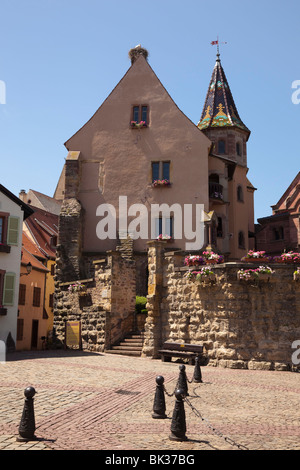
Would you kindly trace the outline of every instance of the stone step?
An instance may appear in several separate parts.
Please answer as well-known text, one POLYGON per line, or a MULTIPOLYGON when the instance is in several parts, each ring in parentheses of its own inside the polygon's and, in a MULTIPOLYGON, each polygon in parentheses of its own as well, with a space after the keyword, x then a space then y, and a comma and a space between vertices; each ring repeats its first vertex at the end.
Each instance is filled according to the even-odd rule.
POLYGON ((131 356, 140 356, 141 354, 142 349, 143 345, 143 333, 132 333, 123 339, 119 344, 112 346, 110 350, 106 350, 106 353, 115 354, 119 354, 131 356))
POLYGON ((133 356, 140 357, 141 354, 140 351, 127 351, 121 350, 114 349, 110 350, 106 350, 105 353, 112 354, 124 355, 129 356, 133 356))

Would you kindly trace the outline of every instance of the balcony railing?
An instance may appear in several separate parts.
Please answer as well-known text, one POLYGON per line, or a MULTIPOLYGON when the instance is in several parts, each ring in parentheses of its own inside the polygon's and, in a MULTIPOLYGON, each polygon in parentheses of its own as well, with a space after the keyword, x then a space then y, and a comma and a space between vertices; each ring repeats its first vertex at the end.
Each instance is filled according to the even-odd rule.
POLYGON ((223 186, 218 183, 213 182, 209 182, 209 197, 212 199, 214 199, 219 201, 223 201, 223 186))

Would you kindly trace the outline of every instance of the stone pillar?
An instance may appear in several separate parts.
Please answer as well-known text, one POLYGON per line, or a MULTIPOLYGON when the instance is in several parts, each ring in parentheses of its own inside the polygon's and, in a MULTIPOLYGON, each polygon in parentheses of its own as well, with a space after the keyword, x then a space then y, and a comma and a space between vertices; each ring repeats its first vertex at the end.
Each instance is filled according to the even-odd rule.
POLYGON ((81 258, 83 218, 83 210, 81 205, 77 198, 80 179, 80 165, 79 158, 80 152, 69 152, 65 165, 65 180, 64 199, 61 207, 61 211, 59 217, 59 238, 57 248, 57 261, 56 272, 57 280, 61 282, 78 280, 85 277, 81 264, 81 258))
POLYGON ((142 356, 150 356, 154 358, 158 358, 158 351, 161 346, 162 337, 161 326, 161 306, 163 282, 163 255, 166 242, 162 241, 151 241, 147 243, 148 245, 148 268, 149 272, 148 283, 148 287, 147 306, 148 314, 145 325, 145 331, 144 344, 142 352, 142 356))

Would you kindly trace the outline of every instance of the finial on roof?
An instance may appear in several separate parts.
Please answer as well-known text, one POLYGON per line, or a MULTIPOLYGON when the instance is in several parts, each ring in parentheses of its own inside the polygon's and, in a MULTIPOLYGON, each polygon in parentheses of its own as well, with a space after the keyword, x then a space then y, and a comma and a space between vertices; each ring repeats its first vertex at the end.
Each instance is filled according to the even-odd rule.
POLYGON ((149 53, 148 55, 148 51, 139 44, 139 45, 136 46, 129 51, 129 56, 131 60, 131 64, 133 64, 137 58, 141 55, 143 55, 146 60, 147 60, 149 53))

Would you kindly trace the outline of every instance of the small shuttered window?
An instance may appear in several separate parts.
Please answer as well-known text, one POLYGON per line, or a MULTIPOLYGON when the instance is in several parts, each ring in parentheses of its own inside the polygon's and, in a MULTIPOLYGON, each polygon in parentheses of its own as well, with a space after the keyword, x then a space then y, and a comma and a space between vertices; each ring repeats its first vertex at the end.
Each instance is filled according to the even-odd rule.
POLYGON ((37 287, 34 287, 33 296, 33 304, 31 305, 38 307, 40 306, 41 294, 41 288, 37 287))
POLYGON ((4 277, 3 296, 3 305, 9 306, 13 306, 14 302, 15 281, 16 274, 12 273, 6 273, 4 277))
POLYGON ((17 217, 10 216, 8 220, 7 242, 8 245, 18 245, 19 235, 19 218, 17 217))

